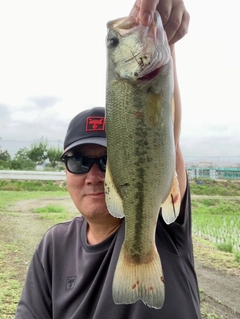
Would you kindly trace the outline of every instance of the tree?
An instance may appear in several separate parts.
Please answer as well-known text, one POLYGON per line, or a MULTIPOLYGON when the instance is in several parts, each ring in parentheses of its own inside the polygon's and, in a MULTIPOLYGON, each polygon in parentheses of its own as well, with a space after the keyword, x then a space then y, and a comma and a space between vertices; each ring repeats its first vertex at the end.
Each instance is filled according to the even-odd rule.
POLYGON ((11 161, 11 157, 7 150, 3 151, 5 152, 0 151, 0 160, 4 161, 9 162, 11 161))
POLYGON ((50 162, 51 167, 54 168, 57 166, 57 162, 59 162, 59 158, 60 158, 62 152, 61 151, 59 148, 52 147, 47 150, 47 156, 50 162))
POLYGON ((9 169, 11 164, 11 157, 7 150, 3 151, 5 152, 0 152, 0 169, 9 169))
POLYGON ((29 150, 27 156, 28 154, 29 159, 33 161, 36 165, 38 164, 42 164, 47 158, 47 149, 48 141, 42 137, 39 142, 36 142, 31 145, 31 149, 29 150))
POLYGON ((29 151, 26 147, 24 148, 20 148, 17 153, 16 153, 14 158, 11 162, 11 169, 18 170, 34 170, 35 168, 35 163, 28 157, 28 153, 29 151))

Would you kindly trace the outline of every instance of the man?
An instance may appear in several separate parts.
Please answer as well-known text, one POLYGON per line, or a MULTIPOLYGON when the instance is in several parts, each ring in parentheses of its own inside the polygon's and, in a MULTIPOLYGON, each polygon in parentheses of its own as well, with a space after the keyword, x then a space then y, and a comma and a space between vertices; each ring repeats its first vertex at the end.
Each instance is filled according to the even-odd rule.
MULTIPOLYGON (((108 212, 105 201, 104 184, 107 157, 105 128, 104 123, 105 110, 101 106, 79 113, 70 123, 64 143, 64 151, 61 158, 65 162, 66 170, 67 187, 72 199, 82 216, 76 217, 71 221, 59 224, 50 229, 46 234, 35 251, 28 273, 16 315, 16 319, 57 319, 73 319, 77 318, 90 319, 108 318, 113 319, 143 319, 147 318, 180 319, 201 319, 199 303, 198 286, 194 268, 191 234, 191 219, 190 198, 184 163, 179 145, 181 110, 181 104, 176 75, 175 73, 175 115, 174 128, 176 148, 176 165, 182 197, 180 215, 174 223, 169 225, 165 224, 160 213, 157 225, 156 238, 156 244, 162 261, 165 283, 165 301, 161 310, 147 307, 140 300, 130 305, 115 305, 112 299, 112 286, 113 276, 124 236, 124 220, 115 218, 108 212)), ((174 50, 171 50, 174 58, 174 50)))

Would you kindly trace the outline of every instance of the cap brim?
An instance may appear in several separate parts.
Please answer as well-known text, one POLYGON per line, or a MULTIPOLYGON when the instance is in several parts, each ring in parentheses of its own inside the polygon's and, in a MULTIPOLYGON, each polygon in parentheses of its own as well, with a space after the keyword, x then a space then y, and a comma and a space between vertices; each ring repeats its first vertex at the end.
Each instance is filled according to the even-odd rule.
POLYGON ((107 141, 105 137, 90 137, 92 138, 87 138, 79 140, 71 144, 65 149, 60 158, 62 158, 66 153, 67 152, 73 148, 80 145, 87 144, 95 144, 100 145, 106 147, 107 147, 107 141))

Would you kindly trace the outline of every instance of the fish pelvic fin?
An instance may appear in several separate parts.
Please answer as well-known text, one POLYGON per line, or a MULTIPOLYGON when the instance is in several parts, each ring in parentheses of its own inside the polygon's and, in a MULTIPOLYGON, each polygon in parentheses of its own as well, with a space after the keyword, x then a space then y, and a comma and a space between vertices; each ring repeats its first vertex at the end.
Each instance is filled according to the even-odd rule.
POLYGON ((160 257, 155 246, 151 256, 148 262, 138 263, 134 262, 130 257, 126 255, 124 248, 121 250, 118 261, 114 276, 113 284, 112 288, 113 294, 113 299, 116 304, 131 304, 141 299, 148 307, 159 309, 163 306, 165 296, 165 292, 164 281, 160 257))
POLYGON ((162 216, 166 224, 169 224, 173 222, 177 219, 178 216, 180 211, 181 199, 179 185, 176 171, 173 179, 172 186, 170 192, 168 196, 162 205, 162 216))
POLYGON ((115 186, 113 181, 111 172, 110 171, 108 163, 106 167, 105 180, 105 197, 106 203, 109 213, 113 216, 117 218, 121 218, 125 217, 124 213, 123 212, 123 205, 122 200, 115 186))

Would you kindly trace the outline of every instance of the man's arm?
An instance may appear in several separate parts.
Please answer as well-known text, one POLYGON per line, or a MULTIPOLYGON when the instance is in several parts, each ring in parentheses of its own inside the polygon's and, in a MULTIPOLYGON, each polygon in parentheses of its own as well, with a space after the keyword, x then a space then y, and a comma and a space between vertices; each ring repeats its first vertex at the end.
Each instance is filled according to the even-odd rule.
POLYGON ((169 44, 173 44, 179 40, 187 34, 190 20, 190 16, 185 7, 183 0, 136 0, 132 10, 130 14, 135 16, 139 14, 139 18, 141 22, 145 25, 149 25, 152 20, 154 12, 156 9, 160 14, 168 38, 169 44))
POLYGON ((27 275, 25 283, 16 312, 15 319, 30 319, 41 318, 48 319, 52 318, 52 310, 51 308, 52 304, 51 297, 51 293, 49 287, 49 283, 47 283, 46 277, 44 273, 44 270, 36 250, 33 256, 27 275))
POLYGON ((174 69, 174 102, 175 106, 174 113, 174 135, 176 151, 176 171, 177 171, 180 190, 181 198, 184 196, 186 188, 186 176, 185 163, 182 154, 179 141, 180 141, 181 123, 181 112, 182 114, 181 99, 180 92, 178 82, 176 67, 176 62, 175 51, 174 46, 171 46, 171 50, 172 54, 174 69))

